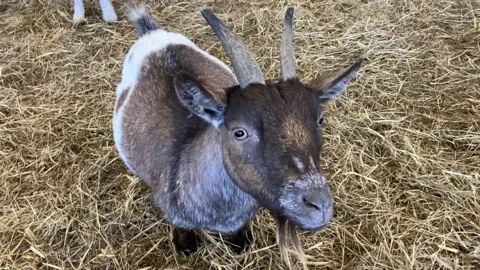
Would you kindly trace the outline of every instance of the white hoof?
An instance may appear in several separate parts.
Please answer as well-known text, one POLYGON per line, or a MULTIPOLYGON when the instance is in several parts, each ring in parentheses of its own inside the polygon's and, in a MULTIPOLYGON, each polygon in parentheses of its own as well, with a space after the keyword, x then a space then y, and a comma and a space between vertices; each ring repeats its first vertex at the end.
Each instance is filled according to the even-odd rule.
POLYGON ((84 13, 74 13, 73 20, 76 23, 85 21, 84 13))
POLYGON ((107 22, 110 22, 117 21, 117 17, 116 13, 112 10, 111 12, 104 12, 103 15, 103 20, 107 22))

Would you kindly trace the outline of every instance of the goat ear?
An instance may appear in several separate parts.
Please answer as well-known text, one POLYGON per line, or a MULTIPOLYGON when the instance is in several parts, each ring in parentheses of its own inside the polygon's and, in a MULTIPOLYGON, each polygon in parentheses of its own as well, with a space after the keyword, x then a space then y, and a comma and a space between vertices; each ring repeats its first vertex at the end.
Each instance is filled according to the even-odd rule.
POLYGON ((319 97, 322 103, 327 103, 336 98, 345 91, 348 85, 352 79, 356 77, 357 74, 363 63, 363 58, 361 58, 347 69, 342 72, 337 72, 332 74, 326 75, 317 78, 306 84, 310 87, 319 93, 319 97))
POLYGON ((226 105, 216 101, 214 98, 196 79, 184 72, 179 72, 174 79, 174 86, 179 99, 184 106, 191 112, 197 115, 217 127, 223 122, 225 109, 226 105))

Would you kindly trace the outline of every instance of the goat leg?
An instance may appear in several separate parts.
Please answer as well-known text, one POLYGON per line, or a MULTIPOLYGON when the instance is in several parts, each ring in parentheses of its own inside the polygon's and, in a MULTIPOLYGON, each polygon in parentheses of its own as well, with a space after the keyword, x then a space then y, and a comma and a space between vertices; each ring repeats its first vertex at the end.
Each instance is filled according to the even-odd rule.
POLYGON ((189 255, 197 251, 199 243, 199 238, 195 231, 193 230, 187 230, 178 228, 174 228, 173 233, 173 241, 177 250, 183 252, 185 255, 189 255))
POLYGON ((225 239, 226 243, 229 247, 234 253, 239 254, 245 251, 252 244, 253 240, 253 235, 248 226, 247 224, 246 226, 241 229, 238 231, 232 234, 225 235, 225 239))

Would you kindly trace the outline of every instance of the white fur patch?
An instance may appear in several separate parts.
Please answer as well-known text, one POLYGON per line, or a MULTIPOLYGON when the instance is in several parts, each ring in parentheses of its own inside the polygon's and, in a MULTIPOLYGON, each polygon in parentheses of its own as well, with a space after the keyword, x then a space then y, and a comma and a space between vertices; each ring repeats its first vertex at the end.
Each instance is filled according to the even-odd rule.
MULTIPOLYGON (((117 113, 114 113, 113 122, 112 120, 113 130, 113 135, 115 144, 121 158, 131 172, 135 174, 135 170, 130 165, 130 163, 125 154, 123 150, 122 143, 121 145, 123 134, 122 124, 123 112, 123 105, 118 111, 117 113)), ((125 99, 125 103, 127 101, 128 97, 125 99)))
POLYGON ((315 172, 307 172, 302 175, 300 180, 287 183, 282 187, 281 195, 279 199, 280 204, 283 208, 292 210, 297 211, 300 209, 296 200, 297 199, 295 193, 292 191, 299 190, 309 190, 320 189, 325 188, 326 180, 325 176, 324 176, 319 173, 315 172))
POLYGON ((129 12, 129 19, 134 22, 142 17, 147 16, 148 16, 148 14, 144 7, 137 7, 133 9, 129 12))
POLYGON ((299 171, 303 173, 305 169, 305 166, 304 165, 298 157, 293 157, 293 160, 295 164, 299 170, 299 171))
POLYGON ((315 163, 312 157, 312 156, 309 157, 310 165, 312 170, 317 170, 315 163))
POLYGON ((322 175, 321 180, 322 178, 322 184, 325 185, 327 184, 327 180, 325 176, 322 175))
MULTIPOLYGON (((121 106, 116 112, 114 111, 112 124, 113 126, 113 133, 114 141, 118 150, 119 154, 121 158, 124 162, 126 164, 128 164, 128 161, 126 156, 123 152, 122 143, 121 145, 123 134, 122 124, 123 112, 123 107, 125 106, 121 106)), ((128 98, 128 96, 127 96, 124 101, 123 105, 127 102, 128 98)), ((127 165, 131 171, 132 168, 131 168, 127 165)), ((117 106, 117 104, 115 104, 115 109, 117 106)), ((123 90, 125 91, 129 91, 128 88, 127 90, 123 90)), ((117 98, 119 97, 118 95, 117 98)))
POLYGON ((218 128, 223 121, 219 120, 212 120, 211 122, 214 127, 218 129, 218 128))

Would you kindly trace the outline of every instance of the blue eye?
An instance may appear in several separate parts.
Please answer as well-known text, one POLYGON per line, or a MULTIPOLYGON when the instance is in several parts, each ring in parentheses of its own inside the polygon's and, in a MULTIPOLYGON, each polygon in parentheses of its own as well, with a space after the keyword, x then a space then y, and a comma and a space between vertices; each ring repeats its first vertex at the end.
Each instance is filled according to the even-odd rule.
POLYGON ((247 131, 241 128, 238 128, 234 130, 234 137, 238 140, 243 140, 247 138, 248 137, 248 133, 246 132, 247 131))
POLYGON ((320 117, 318 121, 318 124, 322 125, 323 123, 324 118, 322 117, 320 117))

